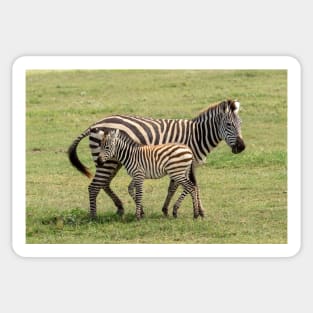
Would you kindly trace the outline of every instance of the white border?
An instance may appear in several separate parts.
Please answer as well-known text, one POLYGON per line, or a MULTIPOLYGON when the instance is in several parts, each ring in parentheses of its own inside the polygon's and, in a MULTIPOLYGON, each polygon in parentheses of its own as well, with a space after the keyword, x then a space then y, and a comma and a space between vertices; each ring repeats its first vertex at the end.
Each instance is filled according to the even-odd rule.
POLYGON ((12 246, 16 254, 23 257, 152 257, 188 258, 193 257, 291 257, 299 252, 301 245, 301 123, 301 68, 299 62, 294 58, 287 56, 194 56, 190 57, 182 56, 133 56, 129 57, 121 56, 90 56, 86 57, 74 56, 23 56, 14 62, 12 70, 12 206, 12 246), (182 69, 288 69, 288 244, 105 244, 47 244, 26 244, 26 217, 25 206, 26 202, 25 173, 26 166, 25 151, 26 136, 25 129, 26 71, 32 69, 182 69))

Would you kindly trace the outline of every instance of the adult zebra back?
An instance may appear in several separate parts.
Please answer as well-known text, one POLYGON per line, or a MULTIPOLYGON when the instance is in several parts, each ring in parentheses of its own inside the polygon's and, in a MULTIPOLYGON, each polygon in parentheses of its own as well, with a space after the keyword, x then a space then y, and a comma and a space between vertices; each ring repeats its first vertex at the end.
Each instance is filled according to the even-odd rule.
MULTIPOLYGON (((69 149, 69 157, 72 165, 88 177, 91 177, 91 173, 80 161, 77 155, 77 147, 80 141, 85 137, 89 135, 90 148, 94 159, 96 161, 100 152, 101 134, 100 130, 106 133, 113 129, 119 129, 123 131, 132 139, 136 142, 143 144, 150 144, 154 145, 168 143, 176 143, 188 145, 193 153, 195 162, 200 163, 223 139, 231 148, 233 153, 239 153, 245 149, 245 145, 241 133, 241 121, 238 114, 240 105, 238 101, 230 100, 226 100, 210 106, 193 119, 155 119, 124 115, 117 115, 109 116, 99 121, 92 125, 79 136, 74 141, 69 149)), ((117 161, 113 159, 105 162, 102 166, 96 165, 96 172, 94 177, 88 188, 89 192, 90 208, 90 213, 92 217, 96 217, 96 199, 101 187, 110 196, 116 206, 118 214, 123 214, 124 210, 122 202, 110 187, 110 183, 122 165, 117 161)), ((162 209, 166 215, 169 203, 177 188, 172 179, 168 189, 168 193, 162 209)))
POLYGON ((182 201, 186 195, 190 193, 193 201, 194 218, 204 215, 203 209, 199 204, 199 195, 198 188, 195 182, 193 164, 193 154, 188 146, 180 144, 171 143, 156 145, 145 145, 135 142, 128 136, 119 130, 112 130, 103 139, 99 156, 97 161, 100 166, 108 160, 113 158, 120 162, 126 169, 132 180, 128 188, 129 193, 135 202, 136 208, 136 216, 139 220, 144 213, 142 206, 143 184, 145 178, 156 179, 168 175, 174 183, 183 187, 183 191, 174 206, 173 213, 174 217, 177 217, 177 211, 182 201))

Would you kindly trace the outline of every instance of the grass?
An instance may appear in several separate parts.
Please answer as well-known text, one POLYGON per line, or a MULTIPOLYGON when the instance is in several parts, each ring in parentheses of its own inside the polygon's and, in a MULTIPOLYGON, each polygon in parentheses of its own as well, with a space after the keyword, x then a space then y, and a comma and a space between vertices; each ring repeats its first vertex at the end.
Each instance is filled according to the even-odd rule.
MULTIPOLYGON (((102 70, 96 71, 74 70, 70 71, 27 71, 26 136, 26 221, 27 243, 287 243, 287 71, 271 70, 153 71, 112 71, 102 70), (226 143, 221 143, 208 157, 206 163, 196 168, 203 205, 206 211, 205 219, 193 220, 191 198, 187 197, 182 204, 178 219, 162 217, 161 209, 168 188, 168 178, 144 181, 144 203, 146 215, 140 223, 135 220, 133 202, 126 190, 130 179, 123 168, 112 182, 112 187, 124 202, 125 215, 122 219, 115 214, 116 210, 111 200, 102 192, 98 196, 98 220, 90 221, 88 217, 88 180, 70 165, 66 152, 72 141, 89 125, 105 116, 115 113, 149 116, 157 118, 192 118, 209 105, 226 98, 237 98, 241 103, 242 132, 247 148, 242 154, 233 155, 226 143)), ((79 146, 78 154, 83 163, 94 169, 88 146, 88 140, 84 139, 79 146)))

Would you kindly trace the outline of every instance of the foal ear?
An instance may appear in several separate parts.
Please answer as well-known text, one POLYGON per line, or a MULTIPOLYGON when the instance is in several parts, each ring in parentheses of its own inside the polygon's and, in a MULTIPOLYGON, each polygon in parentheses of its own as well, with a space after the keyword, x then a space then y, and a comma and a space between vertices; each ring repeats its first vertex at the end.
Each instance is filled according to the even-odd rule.
POLYGON ((222 108, 223 112, 227 114, 229 111, 229 101, 223 101, 222 104, 222 108))
POLYGON ((117 136, 117 130, 115 129, 111 129, 108 134, 110 137, 114 137, 117 136))

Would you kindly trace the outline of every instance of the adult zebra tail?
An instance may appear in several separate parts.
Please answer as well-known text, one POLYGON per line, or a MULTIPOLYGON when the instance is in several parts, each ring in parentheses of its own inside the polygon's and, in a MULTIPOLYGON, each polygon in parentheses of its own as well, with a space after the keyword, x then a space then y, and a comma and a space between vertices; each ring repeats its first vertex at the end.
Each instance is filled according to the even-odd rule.
POLYGON ((82 164, 77 155, 77 147, 81 140, 90 134, 90 128, 88 128, 74 140, 70 147, 69 146, 68 153, 69 159, 72 165, 79 171, 85 175, 89 178, 92 178, 92 175, 88 168, 82 164))

